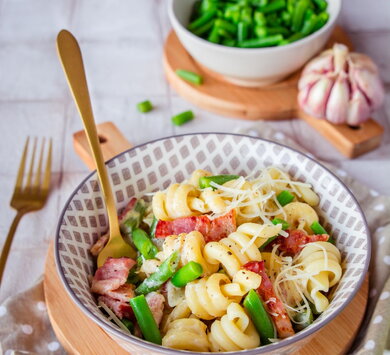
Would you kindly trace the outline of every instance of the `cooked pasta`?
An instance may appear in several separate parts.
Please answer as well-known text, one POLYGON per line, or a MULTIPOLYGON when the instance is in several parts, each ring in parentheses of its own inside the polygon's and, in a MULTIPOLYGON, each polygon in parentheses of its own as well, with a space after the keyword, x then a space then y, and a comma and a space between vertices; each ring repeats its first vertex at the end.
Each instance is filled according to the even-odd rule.
POLYGON ((252 322, 247 314, 241 306, 237 303, 231 303, 227 309, 227 313, 219 320, 215 320, 212 324, 208 335, 211 350, 215 352, 230 351, 236 351, 254 348, 260 345, 260 338, 252 322))
MULTIPOLYGON (((154 192, 151 204, 132 202, 125 208, 126 214, 120 221, 122 234, 137 248, 137 259, 124 258, 109 258, 96 272, 91 288, 103 308, 123 331, 134 328, 133 334, 170 348, 200 352, 238 351, 255 348, 274 339, 281 340, 310 325, 317 316, 329 306, 331 288, 337 284, 342 276, 341 255, 337 247, 329 242, 330 237, 319 223, 319 217, 315 208, 320 199, 308 183, 293 180, 289 174, 276 167, 269 167, 253 173, 250 177, 234 175, 213 175, 208 171, 199 169, 194 171, 188 180, 170 185, 166 190, 154 192), (267 312, 269 317, 256 317, 258 312, 267 312)), ((102 237, 92 249, 95 257, 107 241, 102 237)))
POLYGON ((234 301, 239 302, 244 295, 252 289, 256 289, 260 286, 261 280, 260 276, 250 271, 241 270, 236 273, 232 282, 227 275, 220 273, 215 273, 208 277, 204 277, 188 284, 185 289, 185 293, 186 301, 193 314, 202 319, 211 319, 222 316, 225 312, 230 303, 234 301))
POLYGON ((167 258, 176 250, 180 251, 180 261, 179 266, 187 264, 190 261, 194 261, 202 265, 203 271, 203 275, 208 275, 217 271, 219 266, 220 265, 212 264, 207 262, 204 256, 204 252, 205 242, 201 232, 194 231, 187 234, 176 235, 170 236, 166 238, 163 244, 163 251, 158 255, 163 261, 167 258))
POLYGON ((183 350, 196 351, 201 352, 205 352, 209 350, 209 342, 206 333, 207 326, 201 321, 197 319, 185 318, 173 321, 168 327, 168 331, 162 339, 162 345, 166 347, 183 350))
POLYGON ((208 263, 213 264, 221 264, 229 276, 233 277, 244 264, 250 261, 258 260, 262 260, 260 252, 258 248, 269 238, 278 234, 281 230, 281 226, 269 225, 263 225, 252 223, 247 223, 239 226, 236 232, 230 234, 229 237, 221 239, 219 242, 208 242, 204 249, 204 255, 208 263))

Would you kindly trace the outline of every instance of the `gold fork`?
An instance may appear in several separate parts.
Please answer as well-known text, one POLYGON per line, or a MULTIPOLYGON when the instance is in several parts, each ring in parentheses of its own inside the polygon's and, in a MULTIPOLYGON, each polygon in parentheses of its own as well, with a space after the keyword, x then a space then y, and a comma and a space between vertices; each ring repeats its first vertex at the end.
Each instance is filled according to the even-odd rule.
POLYGON ((44 158, 45 143, 45 139, 42 140, 38 164, 37 169, 34 174, 34 162, 37 149, 37 138, 34 139, 33 148, 26 182, 23 184, 24 175, 30 138, 28 137, 25 144, 23 153, 18 172, 13 195, 11 199, 10 206, 15 209, 17 213, 12 223, 1 253, 0 260, 0 285, 2 278, 9 252, 17 226, 22 217, 27 213, 41 209, 44 205, 47 199, 49 192, 51 176, 52 144, 52 140, 50 139, 46 162, 45 170, 42 179, 42 170, 44 158))

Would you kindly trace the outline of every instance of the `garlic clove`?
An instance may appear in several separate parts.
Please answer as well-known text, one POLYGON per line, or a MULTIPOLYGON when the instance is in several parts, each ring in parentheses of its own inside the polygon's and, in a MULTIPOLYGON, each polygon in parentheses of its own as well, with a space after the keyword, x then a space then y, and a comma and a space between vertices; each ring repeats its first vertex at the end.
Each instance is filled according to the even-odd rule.
POLYGON ((333 80, 327 77, 323 77, 313 85, 309 91, 306 101, 302 106, 305 112, 319 118, 323 118, 325 116, 326 108, 326 103, 333 84, 333 80))
POLYGON ((375 109, 380 106, 383 102, 384 98, 384 89, 382 84, 378 76, 370 71, 362 69, 355 69, 354 72, 354 80, 356 84, 368 99, 370 103, 371 109, 375 109))
POLYGON ((347 120, 347 124, 354 126, 356 126, 360 124, 368 119, 370 114, 370 107, 363 93, 356 87, 353 91, 352 97, 349 103, 348 113, 347 120))
POLYGON ((307 64, 302 73, 302 77, 309 73, 313 72, 322 73, 332 72, 334 68, 333 67, 333 57, 332 50, 327 50, 321 55, 320 56, 313 59, 307 64))
POLYGON ((308 86, 310 87, 314 85, 322 76, 323 75, 318 73, 312 72, 310 72, 303 76, 302 76, 298 83, 298 89, 301 90, 307 87, 308 86))
POLYGON ((345 122, 347 118, 348 114, 349 98, 350 92, 347 79, 344 75, 340 75, 335 82, 330 93, 329 98, 327 102, 326 109, 326 116, 327 120, 335 124, 340 124, 345 122))

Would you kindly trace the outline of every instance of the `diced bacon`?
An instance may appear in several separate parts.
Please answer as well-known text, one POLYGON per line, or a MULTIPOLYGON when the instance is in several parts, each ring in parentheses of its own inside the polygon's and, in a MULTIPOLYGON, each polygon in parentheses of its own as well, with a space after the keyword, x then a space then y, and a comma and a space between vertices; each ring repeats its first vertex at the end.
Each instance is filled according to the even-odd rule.
POLYGON ((108 296, 99 296, 98 301, 102 302, 108 306, 115 314, 117 317, 121 319, 125 318, 132 319, 134 318, 134 314, 132 309, 129 303, 127 302, 120 301, 108 296))
POLYGON ((125 284, 114 290, 107 291, 105 294, 106 295, 117 300, 124 302, 128 302, 130 298, 136 297, 135 296, 135 291, 134 293, 135 286, 131 284, 125 284))
POLYGON ((257 290, 258 293, 264 302, 268 312, 271 316, 275 324, 277 331, 279 337, 283 339, 291 336, 295 334, 291 322, 282 302, 276 295, 272 283, 267 274, 265 270, 264 261, 252 261, 242 266, 246 269, 259 274, 262 278, 261 284, 257 290))
POLYGON ((133 197, 126 206, 120 215, 119 215, 118 219, 120 224, 125 220, 128 213, 129 212, 133 209, 138 199, 133 197))
POLYGON ((217 241, 228 236, 230 234, 236 230, 235 210, 232 210, 224 215, 211 220, 206 215, 178 218, 171 221, 165 221, 159 220, 157 224, 155 234, 156 238, 164 238, 171 235, 177 235, 183 233, 189 233, 193 231, 199 231, 204 237, 206 243, 212 241, 217 241))
POLYGON ((105 233, 107 234, 102 235, 90 249, 90 251, 92 255, 97 257, 108 241, 109 237, 109 233, 105 233))
POLYGON ((279 244, 279 250, 284 251, 286 255, 294 256, 294 255, 298 254, 305 245, 312 242, 324 241, 328 241, 329 235, 325 234, 319 235, 308 235, 302 230, 297 229, 297 230, 288 231, 289 235, 288 237, 279 236, 274 240, 273 244, 279 244))
POLYGON ((109 258, 105 261, 104 265, 98 268, 92 281, 91 291, 100 294, 104 295, 108 292, 117 289, 125 283, 127 279, 130 269, 137 263, 132 259, 125 257, 120 258, 109 258))
POLYGON ((163 316, 164 304, 165 300, 164 296, 156 292, 152 292, 148 294, 147 294, 145 298, 156 322, 158 326, 159 325, 161 321, 163 316))

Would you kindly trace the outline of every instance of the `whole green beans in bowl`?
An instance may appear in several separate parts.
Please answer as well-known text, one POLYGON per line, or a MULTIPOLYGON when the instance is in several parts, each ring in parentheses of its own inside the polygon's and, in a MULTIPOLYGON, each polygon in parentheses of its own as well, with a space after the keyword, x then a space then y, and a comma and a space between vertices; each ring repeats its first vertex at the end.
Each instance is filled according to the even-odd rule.
POLYGON ((197 0, 193 6, 190 21, 187 28, 195 35, 213 43, 231 47, 248 48, 260 48, 286 45, 306 37, 322 28, 328 22, 329 16, 327 10, 328 4, 326 0, 206 0, 197 0))

